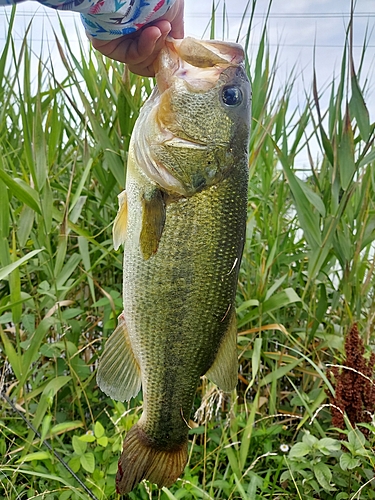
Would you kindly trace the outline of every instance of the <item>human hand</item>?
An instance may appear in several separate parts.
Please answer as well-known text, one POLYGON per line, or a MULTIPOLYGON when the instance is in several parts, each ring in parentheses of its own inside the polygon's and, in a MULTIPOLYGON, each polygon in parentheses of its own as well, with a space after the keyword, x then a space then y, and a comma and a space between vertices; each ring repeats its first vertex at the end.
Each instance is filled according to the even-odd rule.
POLYGON ((110 41, 93 38, 91 39, 93 47, 106 56, 118 61, 126 63, 130 71, 141 76, 154 76, 155 72, 153 67, 153 63, 163 46, 168 35, 176 39, 183 38, 184 34, 183 16, 184 0, 177 0, 162 18, 158 19, 151 24, 146 25, 139 30, 132 33, 110 41))

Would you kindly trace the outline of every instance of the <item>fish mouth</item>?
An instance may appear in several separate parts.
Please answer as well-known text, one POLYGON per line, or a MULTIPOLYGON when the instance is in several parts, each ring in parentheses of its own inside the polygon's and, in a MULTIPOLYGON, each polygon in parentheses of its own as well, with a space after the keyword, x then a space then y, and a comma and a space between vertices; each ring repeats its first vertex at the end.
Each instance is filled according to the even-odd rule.
POLYGON ((164 93, 171 85, 173 77, 182 79, 188 81, 191 89, 195 88, 200 91, 206 91, 215 86, 224 70, 230 67, 234 67, 243 64, 245 58, 242 46, 238 44, 218 41, 202 41, 189 37, 182 39, 175 39, 167 37, 165 47, 161 52, 155 63, 156 82, 159 89, 160 94, 164 93))

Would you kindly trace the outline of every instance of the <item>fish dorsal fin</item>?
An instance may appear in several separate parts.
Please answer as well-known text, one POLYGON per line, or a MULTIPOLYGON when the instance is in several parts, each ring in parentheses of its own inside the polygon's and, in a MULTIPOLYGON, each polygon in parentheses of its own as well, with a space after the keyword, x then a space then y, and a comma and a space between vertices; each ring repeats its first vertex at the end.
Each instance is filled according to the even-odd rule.
POLYGON ((142 227, 140 235, 140 246, 142 254, 145 260, 148 260, 152 255, 156 253, 158 248, 160 239, 163 231, 166 216, 165 209, 165 204, 160 189, 155 189, 150 192, 144 194, 142 200, 142 227))
POLYGON ((125 242, 127 226, 128 212, 127 195, 125 190, 118 195, 119 207, 118 212, 115 219, 113 227, 113 241, 114 249, 116 250, 125 242))
POLYGON ((124 316, 122 313, 118 319, 118 326, 106 342, 103 354, 100 359, 97 374, 97 382, 101 390, 111 398, 120 401, 127 401, 136 396, 141 388, 141 375, 139 366, 130 343, 124 316))
POLYGON ((231 392, 236 387, 238 378, 238 365, 237 342, 237 326, 235 308, 232 307, 230 319, 227 330, 218 351, 217 355, 213 364, 205 375, 222 390, 225 392, 231 392))

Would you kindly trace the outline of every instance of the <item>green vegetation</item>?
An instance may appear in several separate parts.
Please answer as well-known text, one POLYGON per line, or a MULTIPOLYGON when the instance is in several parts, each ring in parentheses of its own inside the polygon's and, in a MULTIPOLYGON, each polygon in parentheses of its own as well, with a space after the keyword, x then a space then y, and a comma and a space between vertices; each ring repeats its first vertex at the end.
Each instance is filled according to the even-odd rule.
MULTIPOLYGON (((375 151, 373 147, 374 131, 365 103, 359 68, 354 66, 348 30, 348 44, 343 50, 341 73, 325 91, 330 96, 327 108, 321 107, 322 93, 314 79, 304 110, 291 109, 292 79, 280 90, 275 89, 276 61, 270 61, 265 32, 256 57, 248 63, 253 92, 248 231, 238 290, 238 309, 240 373, 237 391, 229 398, 203 379, 196 398, 196 425, 191 431, 189 463, 183 477, 170 488, 159 491, 151 484, 142 484, 128 496, 132 499, 336 499, 375 498, 374 465, 375 426, 371 418, 357 424, 344 415, 344 429, 333 428, 329 404, 335 404, 331 364, 344 365, 353 353, 345 352, 344 337, 355 322, 365 345, 364 358, 369 359, 374 340, 375 151), (312 161, 302 177, 296 175, 295 157, 305 150, 312 161), (316 141, 321 152, 319 161, 311 159, 311 141, 316 141)), ((131 131, 141 105, 151 90, 151 81, 126 73, 120 64, 113 63, 92 51, 76 59, 65 36, 66 47, 60 46, 60 56, 68 75, 63 81, 56 81, 52 65, 38 64, 36 81, 31 81, 31 53, 26 41, 17 54, 10 33, 0 59, 0 378, 1 387, 20 414, 2 398, 0 409, 0 499, 89 499, 89 495, 46 445, 46 441, 98 499, 116 499, 114 481, 122 440, 140 414, 141 396, 126 405, 109 400, 95 385, 95 369, 106 338, 111 334, 121 309, 122 255, 112 249, 111 226, 117 211, 117 196, 124 186, 126 154, 131 131), (34 426, 28 428, 20 413, 34 426)), ((367 375, 368 395, 362 403, 372 410, 372 367, 367 375)), ((358 414, 366 414, 366 406, 358 414)))

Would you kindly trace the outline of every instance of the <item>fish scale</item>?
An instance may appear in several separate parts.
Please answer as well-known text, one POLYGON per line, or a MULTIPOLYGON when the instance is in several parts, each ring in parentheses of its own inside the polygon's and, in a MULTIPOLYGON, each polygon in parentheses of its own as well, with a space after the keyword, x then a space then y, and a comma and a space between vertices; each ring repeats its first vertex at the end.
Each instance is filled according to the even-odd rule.
POLYGON ((249 122, 250 118, 250 86, 243 67, 244 53, 239 45, 213 41, 203 42, 188 38, 181 41, 169 40, 157 60, 156 74, 157 86, 141 111, 133 132, 128 155, 126 192, 119 195, 120 208, 114 224, 114 247, 124 244, 123 298, 124 309, 115 331, 108 340, 98 368, 97 379, 99 387, 112 398, 123 401, 135 396, 143 388, 143 414, 126 436, 116 478, 117 492, 128 493, 144 478, 162 487, 171 485, 181 474, 187 461, 188 423, 199 379, 204 374, 224 391, 232 391, 237 383, 237 357, 235 299, 237 279, 244 244, 247 208, 249 122))
MULTIPOLYGON (((147 390, 144 394, 144 411, 147 415, 146 422, 143 426, 149 436, 158 436, 160 422, 165 429, 174 421, 173 430, 177 440, 186 438, 186 425, 180 415, 180 409, 188 420, 198 379, 206 372, 214 360, 222 338, 228 327, 229 315, 221 321, 234 298, 237 270, 231 270, 235 261, 239 262, 243 244, 245 217, 243 206, 247 190, 246 170, 242 169, 243 175, 228 178, 220 184, 177 203, 172 203, 167 206, 166 222, 157 253, 145 262, 139 248, 125 253, 124 264, 124 311, 126 317, 134 319, 127 324, 130 338, 134 336, 140 358, 138 363, 143 367, 142 378, 147 380, 147 390), (161 405, 157 394, 168 394, 161 405), (170 372, 166 378, 165 361, 170 372), (168 391, 163 390, 165 385, 169 387, 168 391), (172 415, 169 408, 174 408, 172 415), (158 430, 151 432, 152 427, 158 430)), ((170 431, 170 446, 176 446, 170 431)))

